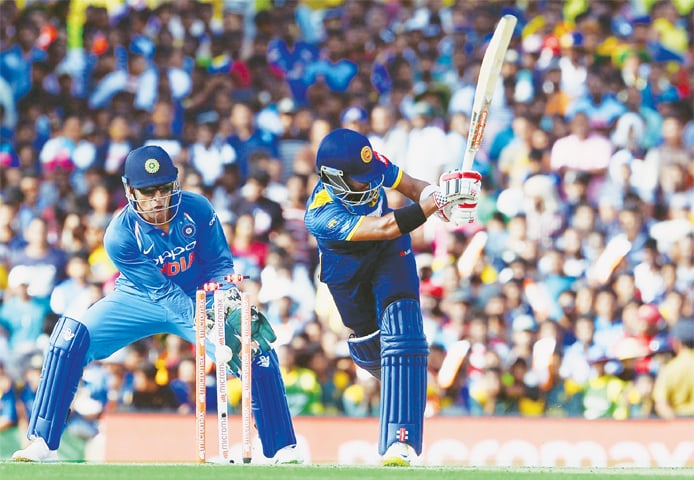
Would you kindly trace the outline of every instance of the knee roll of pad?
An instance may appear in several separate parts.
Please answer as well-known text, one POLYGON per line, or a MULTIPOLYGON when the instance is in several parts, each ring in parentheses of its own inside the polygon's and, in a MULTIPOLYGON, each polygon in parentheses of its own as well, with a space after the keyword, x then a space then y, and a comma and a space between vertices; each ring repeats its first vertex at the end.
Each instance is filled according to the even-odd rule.
POLYGON ((381 339, 382 371, 379 451, 382 455, 393 442, 402 442, 409 444, 417 454, 421 454, 424 413, 426 398, 428 346, 424 332, 419 302, 412 299, 402 299, 390 304, 385 310, 382 318, 381 339))
POLYGON ((41 378, 34 403, 28 429, 28 437, 38 436, 44 439, 51 450, 56 450, 59 445, 61 436, 65 427, 70 406, 75 394, 81 378, 86 354, 89 347, 89 333, 87 328, 76 320, 66 317, 61 317, 57 323, 50 338, 49 346, 42 369, 41 378))
POLYGON ((350 354, 355 364, 369 372, 378 379, 381 379, 381 343, 380 339, 381 335, 381 331, 376 331, 366 336, 349 338, 347 342, 350 354))
POLYGON ((418 301, 411 299, 401 299, 392 303, 386 307, 382 316, 381 331, 381 353, 383 357, 390 355, 424 354, 428 356, 428 346, 424 332, 420 307, 418 301))

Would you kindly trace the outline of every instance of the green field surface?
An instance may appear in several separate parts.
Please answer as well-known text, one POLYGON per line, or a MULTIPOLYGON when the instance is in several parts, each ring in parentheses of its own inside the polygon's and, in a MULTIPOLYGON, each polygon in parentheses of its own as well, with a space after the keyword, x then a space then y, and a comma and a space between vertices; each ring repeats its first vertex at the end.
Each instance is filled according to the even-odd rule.
POLYGON ((367 466, 304 465, 294 466, 229 465, 159 464, 105 464, 71 463, 42 464, 2 462, 0 466, 0 479, 5 480, 186 480, 349 480, 496 480, 583 480, 587 478, 595 478, 621 480, 694 479, 694 468, 533 468, 511 467, 507 468, 441 467, 429 467, 391 468, 367 466))

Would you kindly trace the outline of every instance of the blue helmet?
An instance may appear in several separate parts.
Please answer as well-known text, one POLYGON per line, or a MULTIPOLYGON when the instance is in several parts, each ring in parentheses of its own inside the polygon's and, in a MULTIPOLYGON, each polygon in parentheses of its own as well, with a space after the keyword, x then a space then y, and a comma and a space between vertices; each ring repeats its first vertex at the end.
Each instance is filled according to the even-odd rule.
POLYGON ((353 130, 341 128, 332 131, 324 137, 318 148, 316 158, 316 165, 322 181, 331 195, 349 206, 356 206, 368 204, 378 198, 379 191, 383 183, 387 164, 377 158, 367 137, 353 130), (347 179, 370 185, 365 190, 355 190, 348 184, 347 179))
MULTIPOLYGON (((132 208, 142 216, 142 214, 156 213, 157 211, 170 210, 169 220, 176 214, 181 201, 180 186, 178 179, 178 171, 168 153, 161 146, 147 145, 132 150, 126 157, 122 181, 125 188, 126 196, 132 208), (145 189, 149 187, 164 186, 168 187, 161 190, 163 198, 168 198, 168 206, 153 210, 143 210, 141 203, 135 196, 132 189, 145 189)), ((150 222, 143 218, 145 222, 158 225, 166 222, 154 223, 150 222)))

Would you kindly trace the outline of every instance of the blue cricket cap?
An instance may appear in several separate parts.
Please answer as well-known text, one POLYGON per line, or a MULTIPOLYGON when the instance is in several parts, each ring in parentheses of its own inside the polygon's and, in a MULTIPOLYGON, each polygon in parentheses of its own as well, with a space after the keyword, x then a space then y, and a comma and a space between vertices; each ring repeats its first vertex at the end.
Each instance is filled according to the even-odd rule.
POLYGON ((178 176, 178 170, 174 165, 172 160, 168 153, 161 147, 154 145, 149 145, 137 148, 131 151, 126 158, 124 169, 124 177, 128 185, 135 188, 141 188, 169 183, 176 180, 178 176))
POLYGON ((319 145, 317 153, 317 167, 326 166, 342 170, 346 176, 358 182, 365 183, 373 181, 383 175, 386 170, 386 164, 375 157, 372 147, 367 137, 353 130, 343 128, 339 128, 326 135, 319 145))

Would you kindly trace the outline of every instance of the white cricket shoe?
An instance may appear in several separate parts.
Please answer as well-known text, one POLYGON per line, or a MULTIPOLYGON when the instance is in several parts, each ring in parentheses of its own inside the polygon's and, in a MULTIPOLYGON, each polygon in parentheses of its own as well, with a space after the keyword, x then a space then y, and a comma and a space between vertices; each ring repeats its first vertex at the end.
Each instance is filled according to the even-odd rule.
POLYGON ((17 451, 12 456, 13 461, 30 462, 54 462, 58 461, 58 457, 57 450, 50 450, 44 439, 40 437, 35 437, 27 447, 17 451))
POLYGON ((412 449, 408 444, 401 442, 395 442, 389 446, 382 458, 382 466, 399 466, 406 467, 410 466, 411 462, 412 449))
POLYGON ((273 459, 273 463, 278 464, 299 464, 303 463, 302 459, 299 456, 295 445, 287 445, 278 451, 273 459))

